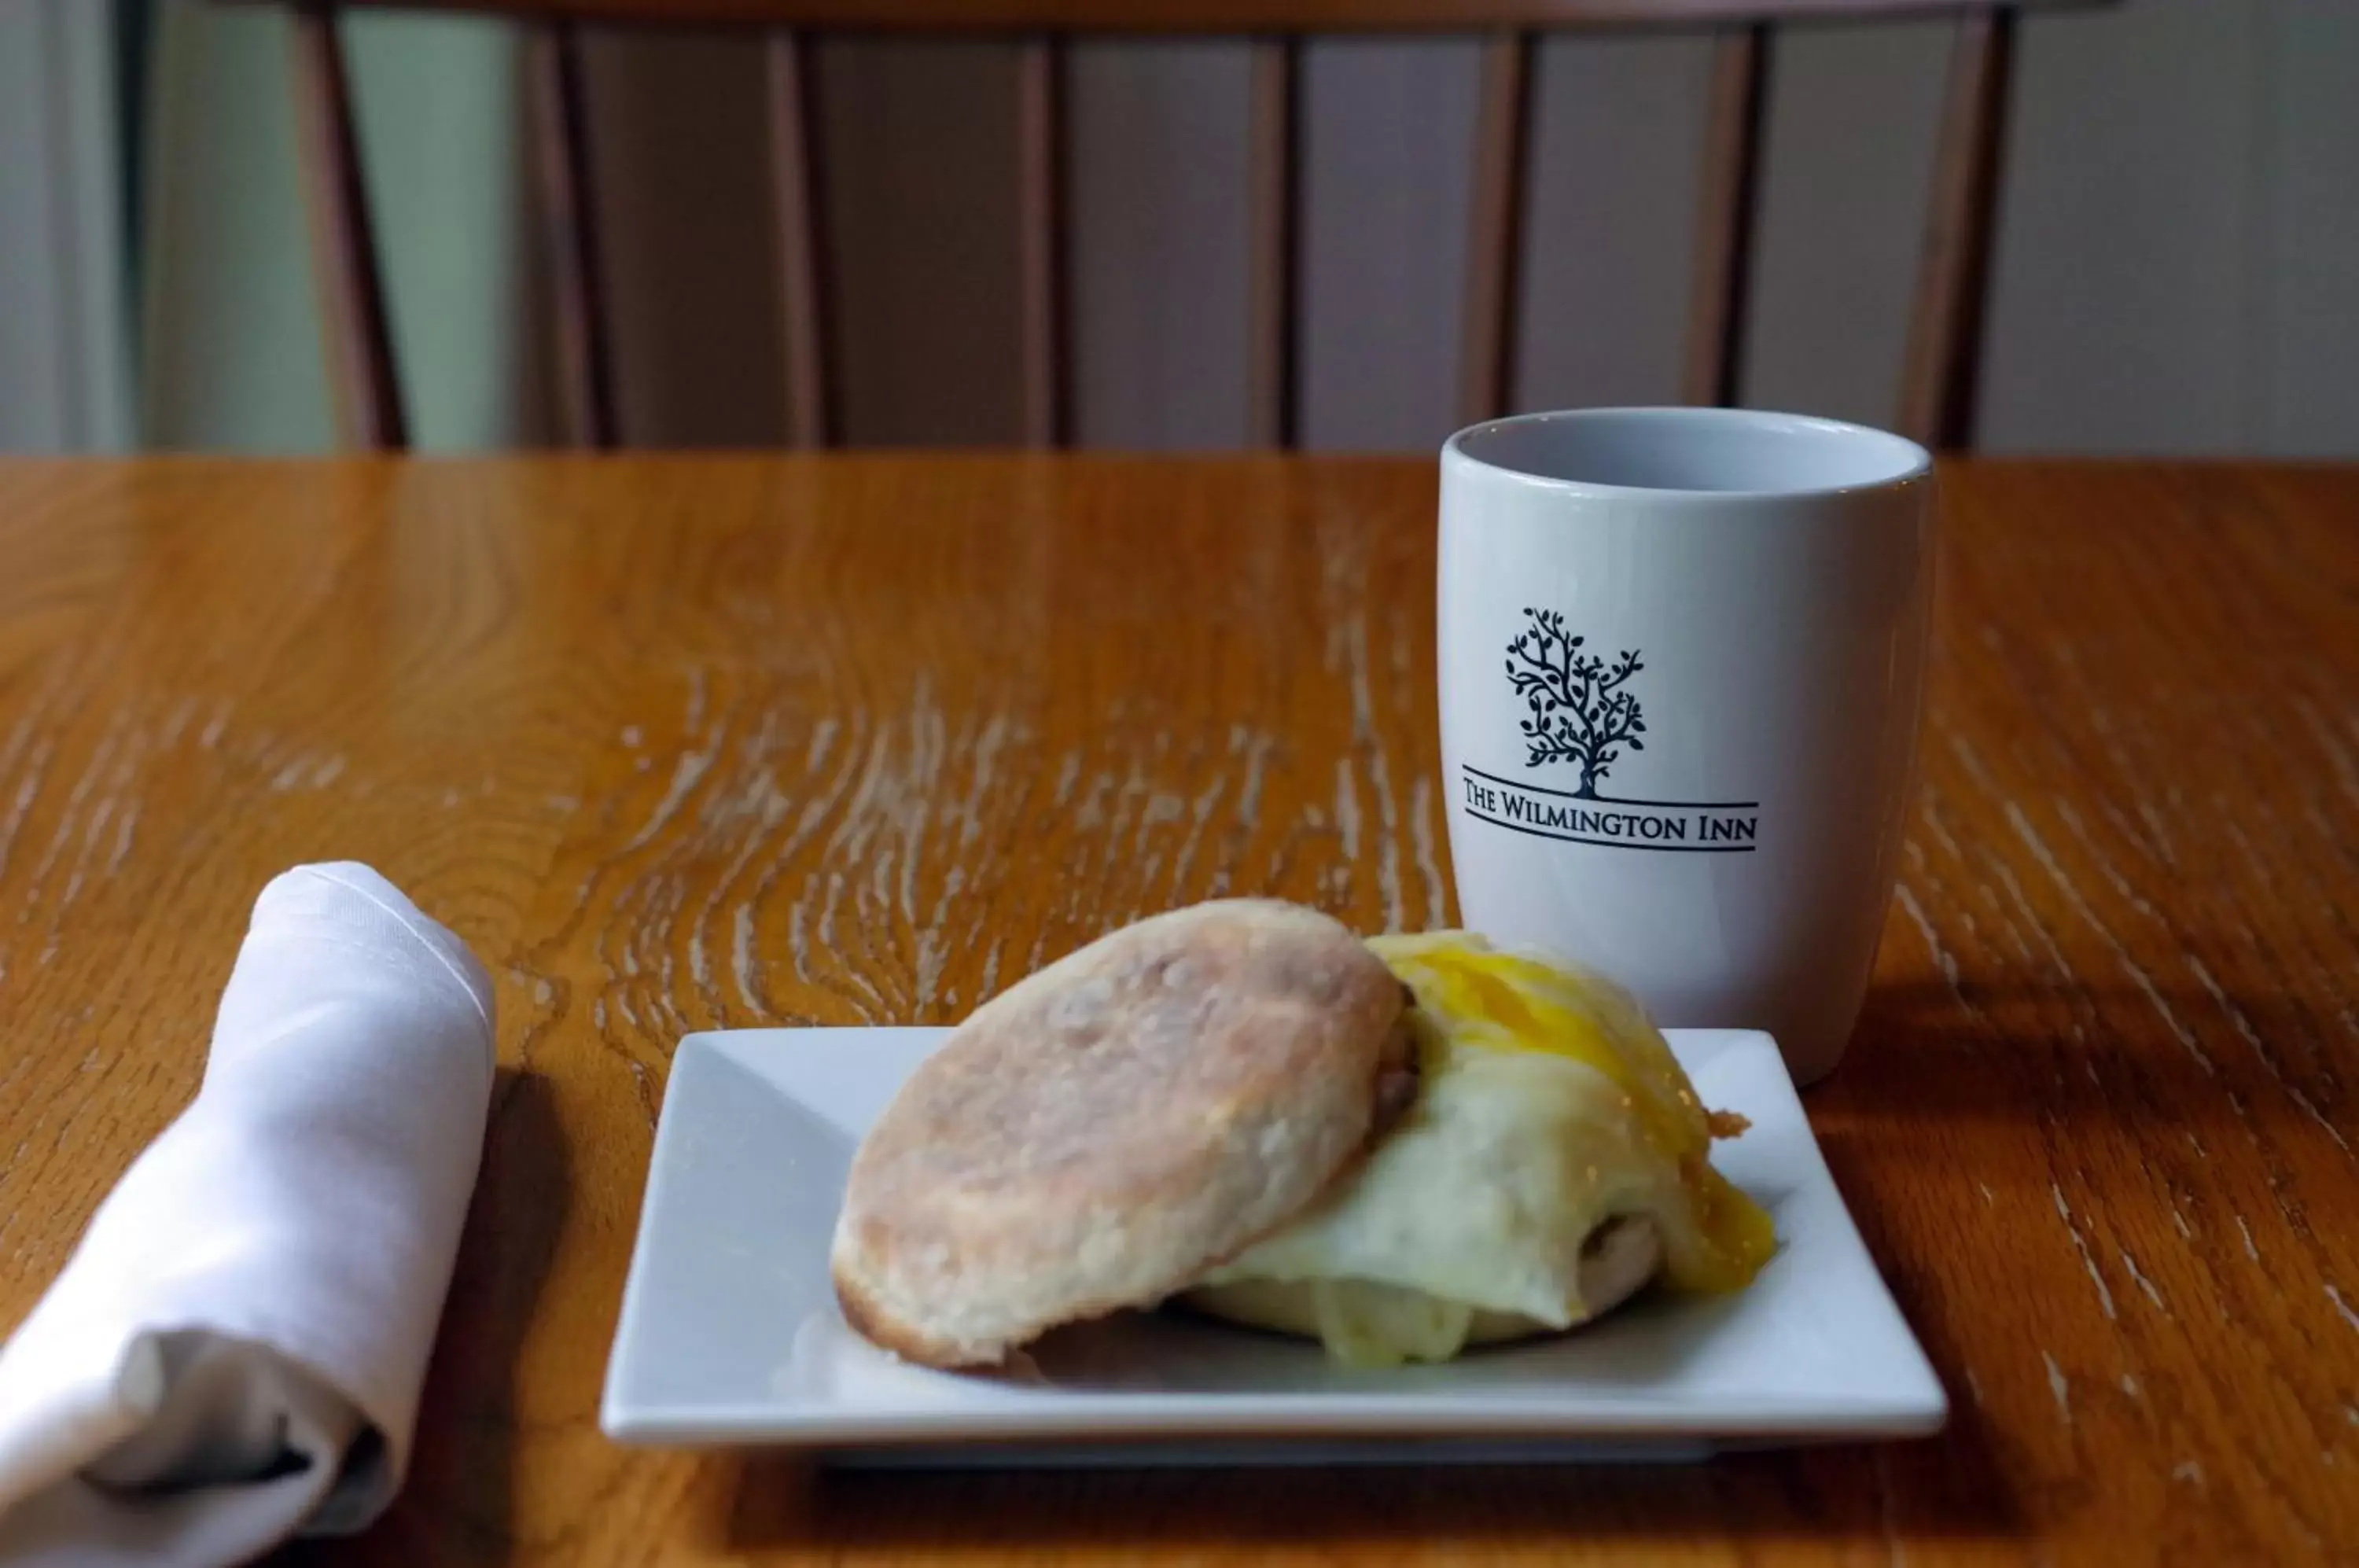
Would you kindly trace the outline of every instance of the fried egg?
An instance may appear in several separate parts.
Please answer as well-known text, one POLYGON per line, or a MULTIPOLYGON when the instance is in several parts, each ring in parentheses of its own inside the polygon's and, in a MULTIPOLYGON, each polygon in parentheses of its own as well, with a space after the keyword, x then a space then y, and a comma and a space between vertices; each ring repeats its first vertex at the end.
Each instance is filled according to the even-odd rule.
POLYGON ((1234 1321, 1320 1338, 1336 1359, 1357 1366, 1449 1359, 1468 1344, 1571 1328, 1614 1301, 1585 1300, 1582 1284, 1619 1278, 1630 1285, 1653 1273, 1672 1289, 1719 1293, 1747 1285, 1777 1247, 1769 1215, 1710 1165, 1712 1139, 1742 1130, 1742 1121, 1707 1111, 1664 1040, 1629 994, 1600 976, 1495 947, 1472 932, 1374 938, 1370 945, 1413 993, 1420 1080, 1415 1101, 1353 1173, 1307 1211, 1204 1275, 1183 1299, 1195 1309, 1234 1321))

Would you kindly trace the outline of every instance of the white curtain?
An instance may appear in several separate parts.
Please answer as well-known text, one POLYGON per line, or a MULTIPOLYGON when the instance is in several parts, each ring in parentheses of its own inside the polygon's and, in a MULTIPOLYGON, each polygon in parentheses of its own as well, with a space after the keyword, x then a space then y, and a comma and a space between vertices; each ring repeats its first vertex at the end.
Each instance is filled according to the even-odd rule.
POLYGON ((132 445, 134 435, 126 203, 122 184, 123 139, 116 114, 113 18, 107 7, 73 0, 0 0, 0 451, 116 451, 132 445))

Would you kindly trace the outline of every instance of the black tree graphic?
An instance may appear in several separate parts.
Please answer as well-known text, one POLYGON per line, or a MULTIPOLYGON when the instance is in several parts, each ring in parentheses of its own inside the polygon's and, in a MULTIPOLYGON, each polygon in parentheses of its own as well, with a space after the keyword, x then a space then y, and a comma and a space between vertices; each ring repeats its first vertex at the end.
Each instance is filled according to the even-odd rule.
POLYGON ((1614 663, 1582 652, 1584 638, 1568 633, 1562 614, 1527 607, 1527 627, 1507 645, 1506 672, 1516 693, 1526 701, 1531 716, 1518 723, 1527 746, 1529 767, 1558 760, 1575 762, 1582 768, 1576 796, 1595 799, 1595 787, 1621 755, 1619 746, 1643 750, 1641 705, 1634 695, 1620 688, 1643 667, 1636 651, 1624 651, 1614 663))

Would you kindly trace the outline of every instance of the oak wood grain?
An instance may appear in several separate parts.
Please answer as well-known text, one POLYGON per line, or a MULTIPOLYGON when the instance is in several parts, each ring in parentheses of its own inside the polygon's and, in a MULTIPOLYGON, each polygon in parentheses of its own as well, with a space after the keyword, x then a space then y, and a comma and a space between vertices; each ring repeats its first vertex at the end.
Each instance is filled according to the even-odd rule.
POLYGON ((317 1563, 2326 1563, 2359 1554, 2359 470, 1984 462, 1944 468, 1947 544, 1922 795, 1868 1008, 1845 1065, 1808 1103, 1835 1175, 1957 1407, 1939 1440, 1746 1455, 1667 1468, 822 1477, 780 1459, 624 1452, 596 1432, 596 1399, 673 1044, 687 1029, 781 1022, 949 1021, 1030 967, 1132 916, 1221 891, 1282 893, 1379 930, 1451 916, 1432 718, 1433 468, 1426 462, 828 457, 824 459, 0 463, 0 1326, 22 1313, 122 1168, 194 1089, 212 1008, 254 893, 291 861, 368 858, 467 937, 498 978, 504 1072, 406 1493, 365 1537, 286 1553, 317 1563))

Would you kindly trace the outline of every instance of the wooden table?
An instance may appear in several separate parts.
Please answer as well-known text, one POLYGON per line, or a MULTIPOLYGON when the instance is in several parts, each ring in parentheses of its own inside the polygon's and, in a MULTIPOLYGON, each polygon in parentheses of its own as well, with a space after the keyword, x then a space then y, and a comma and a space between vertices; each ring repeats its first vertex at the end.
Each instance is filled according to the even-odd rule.
POLYGON ((1131 916, 1223 891, 1312 900, 1370 930, 1443 923, 1452 913, 1431 711, 1432 467, 1418 462, 853 459, 267 463, 186 461, 0 466, 0 1324, 27 1306, 117 1172, 194 1088, 213 1001, 260 884, 300 859, 365 857, 466 935, 499 977, 504 1074, 407 1493, 359 1545, 292 1553, 318 1563, 2170 1562, 2351 1561, 2359 1534, 2359 470, 1980 463, 1945 472, 1949 538, 1925 788, 1872 999, 1846 1065, 1810 1103, 1838 1181, 1956 1402, 1939 1441, 1745 1456, 1669 1469, 814 1477, 788 1461, 625 1453, 599 1435, 593 1413, 672 1044, 688 1029, 792 1021, 948 1021, 1029 967, 1131 916))

